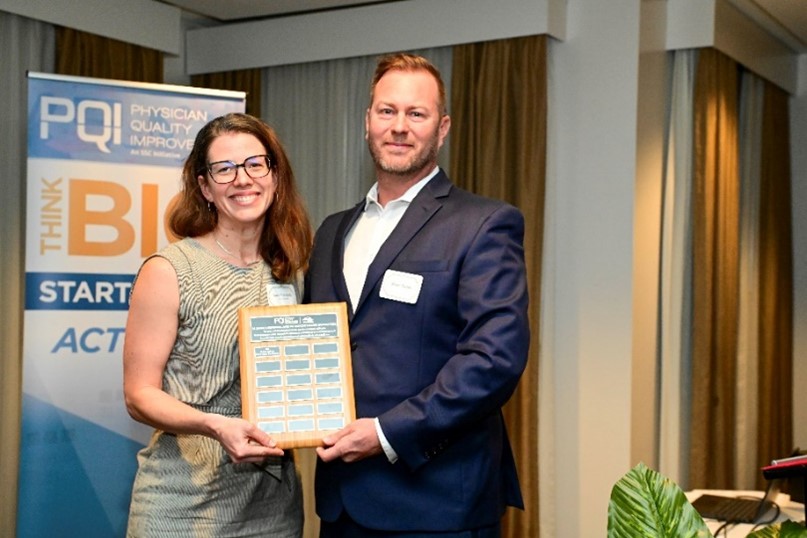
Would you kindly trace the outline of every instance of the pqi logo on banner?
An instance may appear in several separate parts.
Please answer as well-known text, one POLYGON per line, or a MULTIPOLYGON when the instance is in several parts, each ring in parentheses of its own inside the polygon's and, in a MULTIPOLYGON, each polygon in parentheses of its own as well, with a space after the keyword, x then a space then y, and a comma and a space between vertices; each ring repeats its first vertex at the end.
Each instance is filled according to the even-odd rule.
POLYGON ((191 150, 198 131, 213 118, 231 112, 244 112, 243 96, 236 100, 230 96, 196 97, 185 91, 168 91, 161 85, 74 77, 46 76, 29 73, 28 115, 29 119, 28 140, 29 158, 34 158, 164 166, 180 169, 191 150))
POLYGON ((118 102, 109 102, 93 99, 87 99, 75 101, 64 97, 50 96, 41 96, 40 101, 39 139, 44 140, 49 140, 51 131, 51 124, 74 124, 76 137, 81 141, 94 145, 102 152, 111 154, 110 145, 121 146, 122 128, 122 104, 118 102))

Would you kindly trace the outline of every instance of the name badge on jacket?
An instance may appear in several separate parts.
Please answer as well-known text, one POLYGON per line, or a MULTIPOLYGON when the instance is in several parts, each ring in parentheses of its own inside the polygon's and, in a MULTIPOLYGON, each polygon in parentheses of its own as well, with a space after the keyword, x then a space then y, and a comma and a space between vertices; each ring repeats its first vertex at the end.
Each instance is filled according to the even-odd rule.
POLYGON ((423 281, 422 275, 391 270, 387 270, 384 275, 381 286, 380 293, 381 298, 393 300, 410 304, 414 304, 417 302, 423 281))

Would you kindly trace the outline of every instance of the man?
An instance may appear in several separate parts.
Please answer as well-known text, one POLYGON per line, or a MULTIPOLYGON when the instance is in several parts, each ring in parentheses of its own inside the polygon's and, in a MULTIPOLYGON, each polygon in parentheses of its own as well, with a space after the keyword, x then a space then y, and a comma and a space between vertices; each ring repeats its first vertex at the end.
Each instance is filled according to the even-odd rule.
POLYGON ((352 209, 328 217, 317 232, 306 285, 307 302, 348 302, 357 420, 326 439, 317 450, 316 501, 322 536, 413 537, 499 537, 499 521, 507 505, 524 508, 512 453, 500 410, 513 392, 526 363, 529 334, 527 315, 528 298, 523 257, 523 217, 515 207, 457 189, 437 165, 437 155, 450 129, 450 119, 445 110, 445 89, 438 70, 424 58, 400 53, 380 58, 372 84, 370 105, 366 113, 366 139, 376 166, 377 180, 364 201, 352 209))

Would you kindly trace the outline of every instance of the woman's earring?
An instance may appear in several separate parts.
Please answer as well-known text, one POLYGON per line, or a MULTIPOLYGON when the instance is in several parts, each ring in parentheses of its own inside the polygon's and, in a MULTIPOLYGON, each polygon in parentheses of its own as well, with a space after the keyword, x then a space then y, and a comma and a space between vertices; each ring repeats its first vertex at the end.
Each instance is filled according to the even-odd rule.
POLYGON ((215 207, 213 203, 209 201, 208 200, 207 204, 209 212, 212 213, 215 211, 215 207))

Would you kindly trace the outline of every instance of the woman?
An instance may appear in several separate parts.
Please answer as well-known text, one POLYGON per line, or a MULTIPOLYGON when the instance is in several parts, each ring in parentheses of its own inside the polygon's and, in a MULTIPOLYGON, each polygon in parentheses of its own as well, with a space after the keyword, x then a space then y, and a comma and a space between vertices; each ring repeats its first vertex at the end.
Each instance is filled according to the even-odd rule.
POLYGON ((301 275, 305 271, 311 244, 311 228, 286 155, 274 131, 262 121, 244 114, 228 114, 213 120, 200 130, 182 171, 183 191, 169 218, 170 229, 180 240, 145 260, 133 284, 124 349, 124 391, 127 410, 134 419, 156 428, 150 442, 138 455, 139 468, 134 483, 127 534, 134 537, 165 536, 300 536, 302 531, 302 495, 294 463, 265 432, 241 418, 237 315, 238 307, 260 304, 290 304, 301 300, 301 275))

